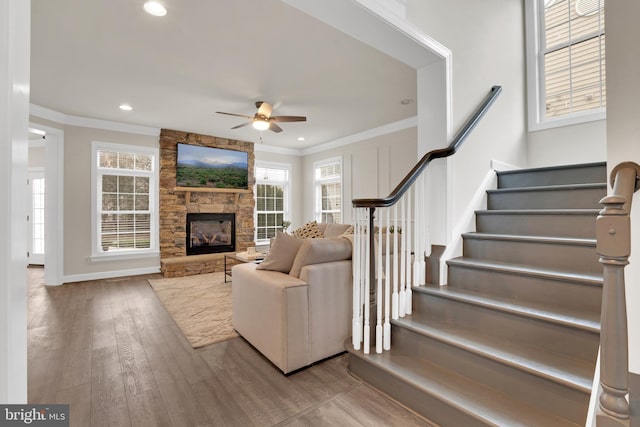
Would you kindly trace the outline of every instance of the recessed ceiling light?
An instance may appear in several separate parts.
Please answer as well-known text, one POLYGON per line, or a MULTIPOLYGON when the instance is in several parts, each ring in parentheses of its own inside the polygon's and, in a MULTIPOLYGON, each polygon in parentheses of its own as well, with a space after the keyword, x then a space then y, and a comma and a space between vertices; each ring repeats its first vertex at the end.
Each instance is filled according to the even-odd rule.
POLYGON ((298 137, 297 140, 299 141, 303 141, 306 139, 303 137, 298 137))
POLYGON ((42 136, 44 137, 46 134, 47 133, 43 130, 38 129, 34 128, 28 128, 29 132, 37 135, 42 136))
POLYGON ((166 9, 163 5, 158 2, 154 1, 149 1, 144 4, 144 10, 148 13, 154 16, 160 16, 158 17, 164 16, 168 13, 166 9))
POLYGON ((120 109, 124 111, 132 111, 133 109, 130 105, 126 104, 123 104, 119 106, 120 109))

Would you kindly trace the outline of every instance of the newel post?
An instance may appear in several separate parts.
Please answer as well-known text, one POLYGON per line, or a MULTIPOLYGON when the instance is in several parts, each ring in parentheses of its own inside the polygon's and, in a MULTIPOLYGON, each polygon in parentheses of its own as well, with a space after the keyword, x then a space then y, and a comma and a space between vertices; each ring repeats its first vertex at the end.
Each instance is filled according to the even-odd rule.
POLYGON ((627 398, 629 390, 628 379, 628 346, 626 302, 624 270, 631 252, 630 212, 633 193, 639 188, 640 166, 629 161, 616 166, 611 174, 613 194, 604 198, 599 202, 605 207, 600 212, 596 224, 597 250, 600 262, 603 266, 603 293, 601 317, 600 384, 599 408, 597 412, 596 423, 598 427, 620 426, 630 426, 629 404, 627 398))

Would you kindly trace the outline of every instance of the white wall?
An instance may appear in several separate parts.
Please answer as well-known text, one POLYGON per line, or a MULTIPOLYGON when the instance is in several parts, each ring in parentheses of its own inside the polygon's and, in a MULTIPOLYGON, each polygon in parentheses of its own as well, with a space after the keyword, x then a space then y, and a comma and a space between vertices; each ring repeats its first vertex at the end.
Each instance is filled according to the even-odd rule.
POLYGON ((298 227, 303 224, 302 201, 304 192, 303 185, 302 158, 298 155, 283 154, 261 151, 257 144, 254 151, 256 162, 264 161, 271 162, 283 163, 291 165, 290 187, 291 189, 291 222, 290 231, 298 227))
MULTIPOLYGON (((640 27, 637 22, 640 11, 640 3, 636 0, 617 0, 604 3, 607 34, 607 159, 609 171, 622 161, 633 161, 640 164, 640 105, 638 101, 640 97, 640 55, 640 27)), ((627 311, 629 323, 629 351, 630 371, 640 375, 640 311, 636 308, 640 298, 640 195, 636 191, 633 200, 631 225, 632 231, 632 254, 630 260, 630 265, 626 267, 627 311)))
POLYGON ((127 260, 91 262, 87 259, 91 254, 91 142, 94 141, 158 147, 158 137, 124 132, 104 130, 87 127, 64 125, 32 116, 32 122, 47 126, 64 130, 64 223, 64 281, 69 282, 155 271, 159 271, 160 264, 159 257, 127 260))
POLYGON ((606 160, 607 154, 606 120, 600 120, 591 122, 542 130, 528 133, 528 167, 539 167, 582 163, 601 162, 606 160))
POLYGON ((0 77, 0 152, 0 267, 0 404, 23 404, 27 402, 27 355, 26 270, 26 218, 27 206, 26 189, 28 150, 30 23, 30 0, 0 0, 0 77))
POLYGON ((302 164, 304 193, 302 199, 302 222, 314 220, 314 162, 337 157, 342 158, 343 174, 343 223, 351 223, 351 200, 355 198, 370 197, 386 197, 415 164, 417 156, 417 128, 410 128, 405 130, 347 145, 304 156, 302 160, 302 164))
MULTIPOLYGON (((460 151, 446 163, 447 208, 449 212, 447 223, 440 226, 446 228, 446 232, 438 234, 439 230, 432 227, 433 243, 446 244, 451 237, 450 233, 480 183, 486 175, 492 159, 519 166, 526 166, 525 85, 525 70, 523 4, 517 1, 493 0, 476 1, 460 0, 407 0, 406 18, 416 25, 424 32, 451 50, 452 54, 452 126, 454 134, 460 128, 487 94, 493 85, 502 85, 503 93, 460 151)), ((428 147, 447 145, 440 141, 428 141, 428 147)))

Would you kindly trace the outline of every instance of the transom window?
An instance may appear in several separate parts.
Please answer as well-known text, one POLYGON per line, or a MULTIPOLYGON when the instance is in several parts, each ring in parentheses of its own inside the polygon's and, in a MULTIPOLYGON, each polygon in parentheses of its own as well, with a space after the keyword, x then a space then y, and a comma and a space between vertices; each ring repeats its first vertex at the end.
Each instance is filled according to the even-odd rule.
POLYGON ((598 119, 603 119, 606 105, 606 93, 604 0, 529 0, 527 9, 529 70, 530 128, 541 128, 576 123, 598 119))
POLYGON ((255 239, 257 244, 263 244, 268 243, 271 238, 275 236, 277 231, 282 231, 284 228, 283 223, 289 219, 289 211, 288 207, 290 198, 289 193, 289 183, 290 169, 289 165, 262 162, 256 165, 256 235, 255 239))
POLYGON ((315 188, 316 220, 325 223, 342 223, 342 164, 341 159, 337 158, 323 162, 319 162, 314 165, 314 172, 315 188))
POLYGON ((157 150, 151 148, 94 142, 92 146, 93 155, 94 199, 94 228, 95 232, 93 250, 93 255, 108 255, 126 252, 156 252, 158 247, 157 238, 158 219, 157 196, 157 150))

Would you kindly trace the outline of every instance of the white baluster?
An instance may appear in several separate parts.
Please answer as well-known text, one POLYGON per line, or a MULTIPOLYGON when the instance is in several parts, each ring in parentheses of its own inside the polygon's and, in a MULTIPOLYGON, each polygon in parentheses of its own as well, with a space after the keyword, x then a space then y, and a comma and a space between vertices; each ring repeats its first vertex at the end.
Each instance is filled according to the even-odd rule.
POLYGON ((407 198, 407 228, 405 236, 407 241, 406 246, 406 287, 404 304, 405 302, 405 314, 412 314, 412 283, 413 285, 412 270, 413 263, 412 260, 412 220, 413 222, 412 213, 412 199, 411 194, 415 187, 413 185, 406 194, 407 198))
POLYGON ((364 354, 370 354, 370 303, 369 299, 371 282, 370 284, 370 253, 371 249, 369 243, 369 233, 373 232, 369 228, 369 220, 370 212, 367 208, 365 215, 365 230, 363 234, 365 238, 364 243, 365 251, 365 258, 364 262, 365 268, 363 271, 365 287, 364 288, 363 298, 364 308, 364 327, 363 331, 364 339, 364 354))
POLYGON ((382 264, 382 245, 381 238, 382 210, 378 208, 377 222, 379 231, 377 236, 375 236, 377 242, 376 247, 376 263, 377 285, 376 297, 377 303, 377 313, 376 336, 376 353, 382 353, 383 347, 383 328, 382 324, 383 318, 383 305, 384 295, 382 291, 382 281, 383 277, 382 264))
POLYGON ((416 224, 414 248, 415 246, 415 263, 414 286, 424 285, 426 282, 426 264, 424 259, 425 253, 425 235, 424 231, 426 227, 427 213, 423 206, 425 198, 425 175, 423 172, 417 180, 415 207, 415 218, 416 224))
POLYGON ((352 343, 355 350, 359 350, 362 337, 362 331, 360 303, 361 288, 360 277, 361 272, 360 257, 360 241, 359 218, 361 209, 356 208, 353 215, 354 221, 353 252, 352 256, 353 270, 353 307, 352 330, 352 343))
POLYGON ((399 299, 399 317, 404 317, 406 305, 405 298, 406 276, 406 245, 407 241, 406 230, 406 210, 405 206, 406 198, 404 195, 399 201, 401 209, 401 219, 400 217, 402 233, 399 235, 399 239, 401 235, 401 249, 399 254, 400 258, 400 272, 399 299))
MULTIPOLYGON (((386 254, 385 261, 385 290, 384 294, 385 302, 385 321, 383 330, 384 340, 383 346, 384 350, 389 350, 391 341, 390 324, 390 313, 391 297, 390 293, 391 289, 390 255, 391 236, 390 233, 390 220, 391 212, 390 208, 385 209, 386 215, 386 229, 385 250, 386 254)), ((380 239, 382 239, 382 234, 380 234, 380 239)))
POLYGON ((398 242, 398 234, 397 203, 393 206, 394 219, 393 220, 394 231, 393 236, 394 241, 393 250, 393 282, 392 305, 392 318, 397 320, 399 316, 398 297, 398 257, 399 253, 398 242))

